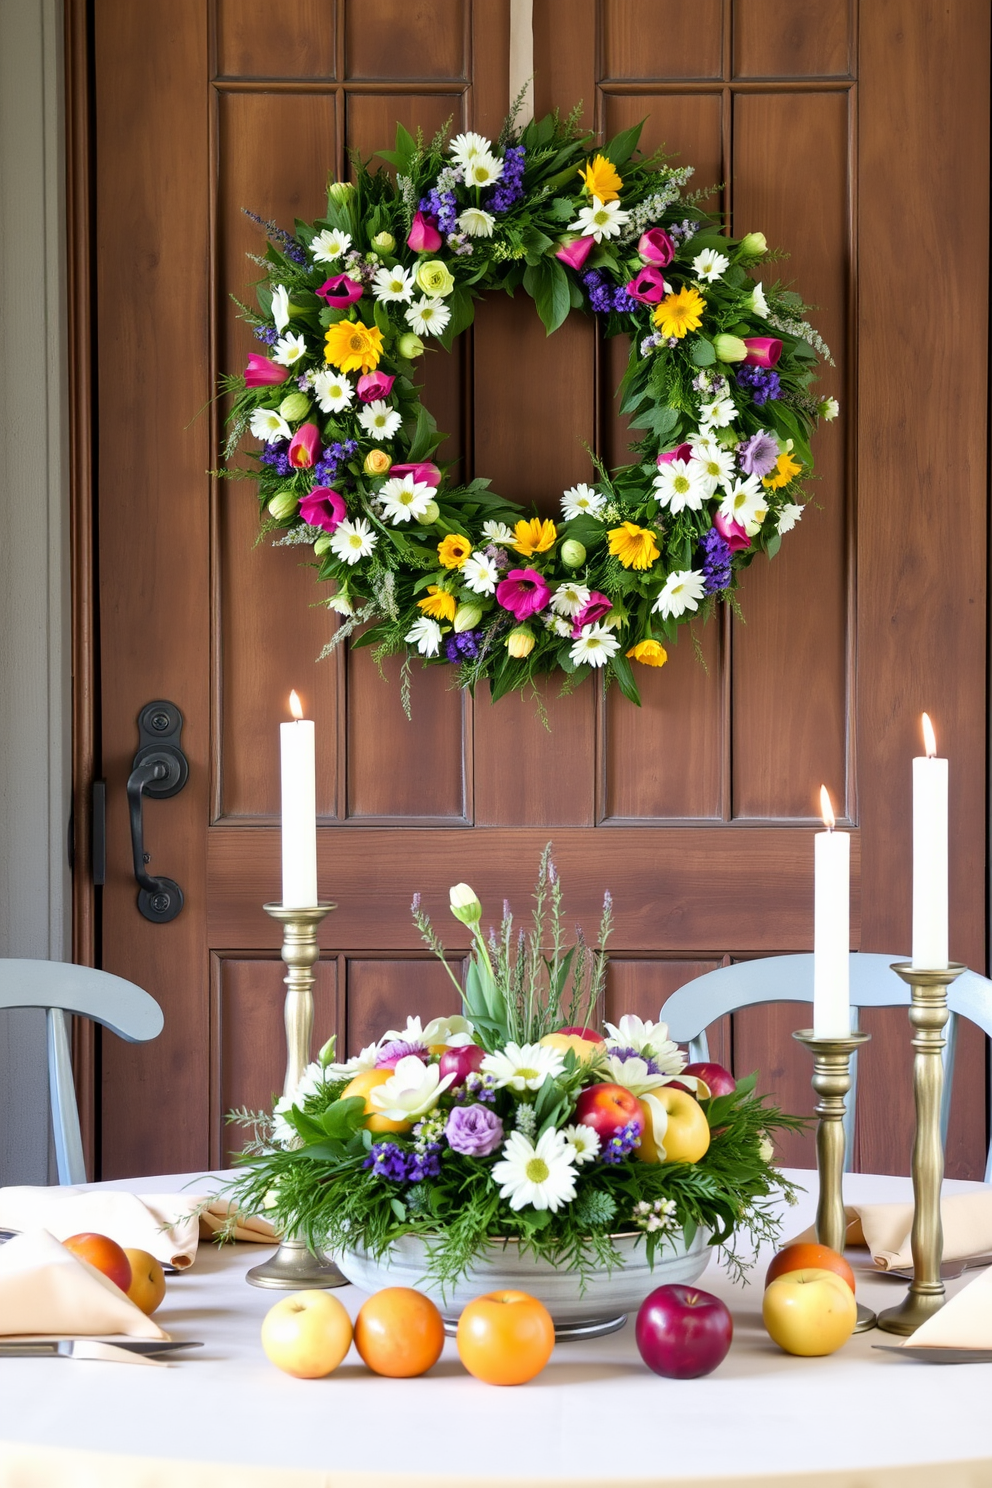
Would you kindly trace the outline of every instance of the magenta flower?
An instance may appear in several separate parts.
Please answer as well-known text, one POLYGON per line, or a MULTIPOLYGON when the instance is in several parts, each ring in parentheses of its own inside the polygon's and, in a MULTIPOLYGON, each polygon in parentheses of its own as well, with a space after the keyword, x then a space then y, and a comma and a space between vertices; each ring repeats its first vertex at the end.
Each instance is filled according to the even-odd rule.
POLYGON ((252 389, 265 386, 281 384, 290 376, 289 369, 278 365, 263 355, 251 353, 248 358, 248 364, 244 374, 247 387, 252 389))
POLYGON ((299 507, 300 516, 307 525, 317 527, 332 534, 346 515, 346 504, 344 498, 330 487, 316 486, 301 499, 299 507))
POLYGON ((718 509, 713 518, 713 526, 721 536, 727 544, 732 554, 750 547, 751 541, 742 526, 733 519, 725 516, 718 509))
POLYGON ((378 399, 385 399, 389 394, 396 377, 380 371, 375 371, 364 375, 359 379, 356 388, 359 399, 363 402, 371 402, 378 399))
POLYGON ((660 268, 653 265, 648 265, 640 270, 634 279, 628 282, 625 287, 627 294, 644 304, 658 304, 669 291, 660 268))
POLYGON ((692 446, 687 443, 682 443, 674 449, 666 452, 659 453, 656 458, 656 462, 659 467, 675 461, 688 461, 692 455, 692 446))
POLYGON ((556 251, 555 257, 572 269, 578 270, 582 268, 585 263, 594 244, 595 240, 592 236, 582 236, 564 240, 556 251))
POLYGON ((431 462, 420 462, 416 463, 395 464, 391 467, 390 475, 400 478, 412 474, 413 480, 437 489, 442 475, 438 466, 431 462))
POLYGON ((613 607, 612 602, 608 597, 597 591, 592 591, 588 600, 573 620, 572 639, 578 639, 584 626, 595 624, 603 618, 613 607))
POLYGON ((317 426, 311 422, 300 426, 290 442, 287 452, 290 465, 298 469, 308 469, 314 464, 320 443, 320 435, 317 426))
POLYGON ((343 309, 356 302, 363 295, 363 287, 344 273, 327 279, 315 292, 320 297, 332 308, 343 309))
POLYGON ((443 240, 435 225, 429 217, 418 211, 414 217, 406 243, 416 252, 435 252, 441 248, 443 240))
POLYGON ((496 597, 499 604, 515 616, 518 622, 522 622, 545 608, 550 601, 551 591, 544 578, 534 569, 511 569, 505 578, 496 586, 496 597))
POLYGON ((767 368, 772 368, 778 363, 782 350, 782 341, 776 338, 759 337, 757 338, 744 338, 744 344, 747 348, 748 353, 744 359, 745 364, 767 368))
POLYGON ((665 230, 659 227, 655 227, 644 232, 639 239, 638 253, 646 263, 663 268, 671 264, 675 256, 675 245, 665 230))

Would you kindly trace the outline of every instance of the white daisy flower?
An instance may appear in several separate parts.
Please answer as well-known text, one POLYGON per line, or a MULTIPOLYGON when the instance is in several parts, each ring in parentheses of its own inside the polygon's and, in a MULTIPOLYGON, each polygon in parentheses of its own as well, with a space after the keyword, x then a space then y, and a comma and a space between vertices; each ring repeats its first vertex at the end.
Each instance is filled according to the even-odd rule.
POLYGON ((251 416, 249 424, 250 432, 257 438, 269 443, 283 439, 288 440, 292 438, 292 432, 288 424, 275 409, 256 409, 251 416))
POLYGON ((587 484, 580 483, 565 491, 561 499, 563 514, 566 520, 570 520, 581 515, 598 515, 605 504, 605 497, 587 484))
POLYGON ((316 263, 332 263, 348 251, 352 242, 351 234, 335 229, 325 229, 316 235, 311 242, 309 252, 316 263))
POLYGON ((592 236, 597 243, 617 236, 629 219, 631 214, 621 209, 618 199, 604 204, 598 197, 593 196, 591 204, 580 208, 577 220, 569 226, 568 231, 578 232, 583 236, 592 236))
POLYGON ((490 543, 497 545, 506 545, 515 543, 515 533, 504 523, 490 520, 483 523, 482 535, 490 543))
POLYGON ((366 405, 357 415, 357 421, 371 438, 390 440, 400 427, 402 422, 401 414, 382 399, 377 399, 366 405))
POLYGON ((661 505, 668 507, 673 515, 685 510, 699 511, 708 494, 707 482, 701 463, 694 458, 687 461, 675 460, 660 466, 653 482, 661 505))
POLYGON ((434 497, 434 488, 426 483, 416 481, 411 473, 401 477, 393 477, 385 481, 378 494, 381 501, 383 514, 391 520, 394 526, 418 518, 424 514, 434 497))
POLYGON ((404 638, 406 642, 416 645, 419 653, 424 656, 438 656, 442 633, 441 628, 438 622, 425 615, 419 617, 404 638))
POLYGON ((677 1074, 684 1068, 686 1061, 680 1049, 670 1038, 668 1025, 663 1022, 655 1023, 630 1014, 622 1016, 618 1025, 606 1024, 608 1036, 605 1042, 608 1049, 634 1049, 646 1058, 652 1058, 666 1073, 677 1074))
POLYGON ((478 188, 490 187, 503 176, 504 162, 487 150, 475 154, 463 167, 466 185, 478 188))
POLYGON ((378 537, 365 519, 359 518, 354 520, 346 519, 341 522, 331 536, 330 543, 331 550, 339 559, 352 565, 371 554, 378 542, 378 537))
POLYGON ((320 409, 326 413, 338 412, 350 406, 354 396, 354 388, 347 376, 342 373, 327 369, 322 369, 313 374, 312 387, 320 409))
POLYGON ((378 302, 394 302, 405 303, 410 300, 415 288, 415 277, 413 272, 398 264, 391 268, 381 267, 375 274, 372 285, 374 297, 378 302))
POLYGON ((480 154, 487 154, 492 152, 492 141, 479 133, 471 132, 466 132, 453 137, 449 147, 450 153, 459 166, 463 168, 480 154))
POLYGON ((450 319, 450 310, 443 302, 423 295, 419 300, 412 303, 405 312, 406 321, 417 335, 441 336, 450 319))
POLYGON ((705 483, 705 495, 708 500, 715 494, 718 487, 728 488, 736 476, 736 467, 733 453, 709 439, 690 441, 693 453, 693 464, 698 464, 705 483))
POLYGON ((646 1057, 634 1056, 623 1059, 615 1054, 607 1054, 603 1060, 599 1072, 605 1081, 622 1086, 638 1097, 667 1083, 670 1076, 660 1071, 652 1073, 646 1057))
POLYGON ((705 595, 705 579, 700 572, 689 570, 670 573, 663 588, 653 606, 651 611, 662 614, 663 618, 678 618, 688 609, 695 611, 705 595))
POLYGON ((735 521, 744 528, 748 534, 753 536, 763 522, 767 512, 767 496, 757 476, 751 475, 743 479, 738 479, 721 502, 720 511, 727 518, 735 521))
POLYGON ((778 514, 778 531, 782 534, 787 533, 792 530, 801 519, 804 510, 803 506, 796 503, 788 503, 781 508, 778 514))
POLYGON ((462 564, 461 577, 466 586, 474 593, 484 595, 492 595, 500 578, 500 571, 492 558, 482 552, 476 551, 462 564))
POLYGON ((545 628, 562 638, 572 638, 572 623, 563 617, 549 612, 543 617, 545 628))
POLYGON ((565 582, 558 586, 551 600, 551 608, 558 614, 564 616, 574 616, 578 615, 590 598, 590 591, 588 587, 575 582, 565 582))
POLYGON ((832 421, 837 418, 839 411, 839 403, 836 398, 830 397, 822 400, 818 407, 818 415, 826 421, 832 421))
POLYGON ((472 237, 491 237, 495 226, 495 216, 479 208, 468 208, 460 214, 456 221, 457 227, 472 237))
POLYGON ((736 415, 736 408, 732 399, 720 394, 700 406, 700 422, 704 430, 714 427, 722 427, 730 423, 736 415))
POLYGON ((577 1123, 561 1129, 560 1135, 572 1150, 573 1161, 578 1167, 595 1159, 600 1150, 600 1137, 594 1129, 583 1123, 577 1123))
POLYGON ((480 1067, 481 1072, 491 1074, 494 1078, 498 1088, 506 1087, 518 1093, 538 1090, 548 1076, 555 1078, 564 1071, 564 1058, 559 1051, 540 1044, 519 1045, 509 1041, 502 1050, 485 1055, 480 1067))
POLYGON ((379 1045, 374 1043, 363 1048, 359 1054, 346 1061, 339 1063, 332 1063, 327 1066, 327 1076, 330 1081, 335 1081, 347 1078, 352 1078, 359 1073, 375 1068, 377 1060, 379 1045))
POLYGON ((455 1073, 441 1076, 438 1064, 426 1064, 415 1055, 407 1055, 397 1061, 392 1076, 369 1093, 370 1102, 377 1113, 392 1121, 414 1121, 428 1114, 436 1105, 441 1095, 455 1080, 455 1073))
POLYGON ((271 311, 276 328, 280 334, 285 330, 290 318, 289 309, 289 293, 284 285, 276 285, 272 287, 271 304, 271 311))
POLYGON ((730 260, 727 256, 712 249, 704 249, 693 259, 693 268, 698 279, 709 282, 717 280, 729 266, 730 260))
POLYGON ((575 640, 570 650, 570 658, 575 665, 587 664, 597 668, 601 667, 620 649, 620 642, 607 626, 598 624, 583 626, 579 638, 575 640))
POLYGON ((303 336, 298 333, 287 333, 276 342, 272 351, 272 360, 288 368, 294 366, 300 359, 306 355, 306 344, 303 336))
POLYGON ((516 1211, 529 1204, 538 1210, 557 1212, 561 1205, 572 1201, 575 1196, 575 1177, 574 1150, 561 1134, 550 1127, 535 1143, 520 1131, 513 1132, 504 1144, 502 1160, 495 1164, 492 1171, 493 1181, 500 1186, 500 1196, 508 1200, 511 1208, 516 1211))
POLYGON ((762 282, 757 282, 753 288, 751 294, 746 302, 753 313, 763 318, 768 318, 769 308, 763 290, 762 282))

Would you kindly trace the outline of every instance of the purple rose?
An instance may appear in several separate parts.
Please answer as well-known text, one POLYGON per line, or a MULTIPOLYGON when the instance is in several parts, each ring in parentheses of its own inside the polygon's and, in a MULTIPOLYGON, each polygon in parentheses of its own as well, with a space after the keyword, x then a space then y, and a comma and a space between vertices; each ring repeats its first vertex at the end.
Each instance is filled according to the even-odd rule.
POLYGON ((452 1150, 466 1156, 483 1157, 490 1155, 502 1144, 504 1135, 502 1119, 482 1103, 456 1107, 450 1112, 445 1129, 445 1135, 452 1150))

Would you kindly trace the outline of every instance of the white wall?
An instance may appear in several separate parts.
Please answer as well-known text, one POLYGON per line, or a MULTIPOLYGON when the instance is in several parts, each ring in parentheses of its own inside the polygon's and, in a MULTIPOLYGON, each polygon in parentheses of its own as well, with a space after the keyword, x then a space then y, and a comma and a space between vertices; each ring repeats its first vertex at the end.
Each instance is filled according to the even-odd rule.
MULTIPOLYGON (((64 243, 64 165, 62 87, 62 9, 60 0, 0 0, 0 427, 0 956, 69 959, 70 907, 67 843, 70 799, 69 544, 66 441, 64 243)), ((22 1011, 0 1013, 0 1182, 48 1182, 49 1160, 44 1014, 22 1011)))

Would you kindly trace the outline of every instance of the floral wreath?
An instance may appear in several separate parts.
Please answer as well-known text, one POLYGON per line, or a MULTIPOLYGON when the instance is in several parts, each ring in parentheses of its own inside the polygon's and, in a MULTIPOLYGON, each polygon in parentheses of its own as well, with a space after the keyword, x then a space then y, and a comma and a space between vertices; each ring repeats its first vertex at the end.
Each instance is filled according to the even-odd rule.
POLYGON ((708 616, 759 550, 772 557, 802 514, 812 463, 808 439, 819 418, 834 419, 838 402, 810 396, 817 356, 830 357, 797 294, 750 277, 772 254, 761 232, 731 239, 698 204, 708 193, 682 194, 693 169, 638 155, 639 124, 597 149, 576 124, 577 110, 564 122, 555 114, 516 130, 512 114, 495 144, 477 133, 440 134, 428 145, 398 125, 395 150, 380 152, 397 177, 355 161, 356 181, 330 183, 326 217, 288 233, 267 222, 266 278, 255 287, 260 311, 238 306, 270 354, 251 354, 245 373, 223 380, 234 399, 225 459, 248 431, 258 442, 257 469, 222 472, 257 479, 265 534, 280 529, 279 542, 311 546, 320 578, 336 583, 327 604, 341 619, 324 655, 364 625, 352 645, 374 645, 376 658, 402 652, 403 703, 409 712, 409 661, 456 666, 462 687, 488 680, 493 699, 560 669, 569 688, 594 669, 639 703, 633 663, 660 668, 680 625, 708 616), (453 486, 433 456, 445 437, 420 399, 416 364, 433 340, 447 350, 474 319, 474 301, 489 289, 528 292, 550 335, 575 308, 592 311, 608 336, 629 334, 632 349, 617 397, 641 438, 632 446, 637 461, 610 474, 594 459, 598 479, 565 490, 558 521, 536 516, 491 491, 485 478, 453 486))

